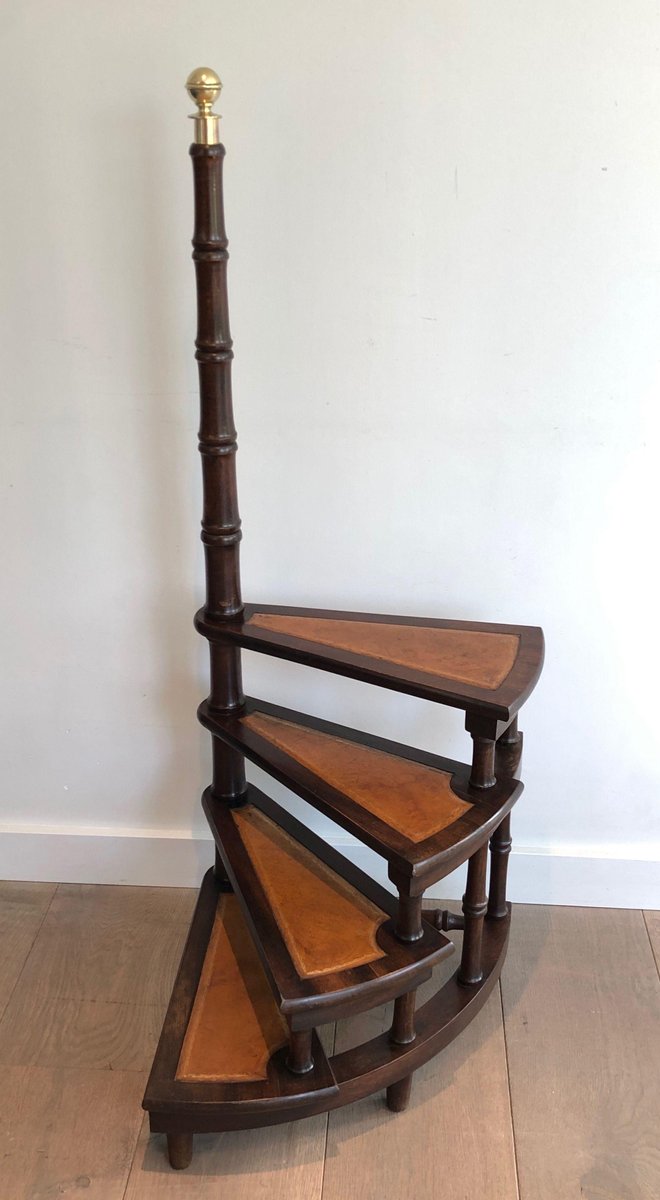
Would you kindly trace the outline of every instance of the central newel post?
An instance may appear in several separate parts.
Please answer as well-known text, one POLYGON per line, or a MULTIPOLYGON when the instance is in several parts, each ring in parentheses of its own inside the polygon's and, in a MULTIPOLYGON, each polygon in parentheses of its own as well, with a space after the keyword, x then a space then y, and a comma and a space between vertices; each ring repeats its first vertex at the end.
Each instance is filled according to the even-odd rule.
MULTIPOLYGON (((237 447, 232 404, 231 367, 233 355, 228 312, 227 279, 228 244, 224 224, 222 171, 225 150, 219 139, 219 116, 211 111, 222 86, 217 74, 206 67, 193 71, 185 84, 199 111, 194 115, 195 135, 190 150, 193 165, 195 210, 193 248, 196 277, 198 322, 195 354, 199 365, 200 405, 199 449, 202 459, 203 491, 202 541, 205 549, 206 579, 205 618, 221 627, 242 612, 239 559, 240 527, 235 464, 237 447)), ((211 687, 208 707, 215 713, 229 714, 243 708, 240 648, 218 639, 210 642, 211 687)), ((235 804, 246 792, 244 756, 214 737, 212 795, 216 799, 235 804)), ((216 857, 218 873, 224 872, 216 857)))

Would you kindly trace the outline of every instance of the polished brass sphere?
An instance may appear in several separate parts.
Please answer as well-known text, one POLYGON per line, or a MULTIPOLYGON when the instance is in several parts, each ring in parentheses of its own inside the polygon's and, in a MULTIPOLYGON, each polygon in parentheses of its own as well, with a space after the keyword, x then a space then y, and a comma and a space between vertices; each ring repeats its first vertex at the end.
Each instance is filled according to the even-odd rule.
POLYGON ((186 89, 203 116, 209 114, 222 89, 222 84, 218 75, 212 69, 205 67, 200 67, 191 72, 186 82, 186 89))

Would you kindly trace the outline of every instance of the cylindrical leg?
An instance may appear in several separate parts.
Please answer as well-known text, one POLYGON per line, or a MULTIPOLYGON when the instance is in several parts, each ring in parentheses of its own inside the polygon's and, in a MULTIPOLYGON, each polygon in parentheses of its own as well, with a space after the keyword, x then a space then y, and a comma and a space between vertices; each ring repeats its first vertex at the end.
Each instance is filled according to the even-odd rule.
POLYGON ((495 769, 495 741, 490 738, 483 737, 473 733, 473 755, 471 773, 469 782, 472 787, 483 789, 492 787, 496 784, 495 769))
POLYGON ((186 1169, 191 1163, 193 1151, 193 1133, 180 1133, 178 1134, 167 1134, 167 1145, 169 1161, 172 1168, 178 1170, 186 1169))
POLYGON ((411 1074, 389 1086, 386 1091, 386 1102, 389 1109, 394 1112, 400 1112, 406 1109, 410 1100, 413 1076, 411 1074))
POLYGON ((463 910, 465 925, 461 963, 458 974, 458 983, 468 986, 480 982, 483 976, 482 957, 482 945, 483 923, 487 907, 485 890, 487 867, 488 847, 485 843, 469 860, 468 865, 466 893, 463 898, 463 910))
MULTIPOLYGON (((396 1045, 408 1045, 414 1042, 416 1036, 414 1023, 416 992, 412 991, 395 999, 393 1021, 390 1033, 390 1041, 396 1045)), ((391 1111, 399 1112, 404 1110, 407 1106, 410 1098, 412 1083, 412 1073, 386 1088, 386 1102, 391 1111)))
POLYGON ((518 721, 516 716, 497 742, 496 747, 496 773, 498 778, 511 778, 516 776, 520 765, 523 745, 523 734, 518 729, 518 721))
POLYGON ((408 943, 417 941, 423 937, 422 916, 422 896, 410 896, 399 890, 399 905, 395 929, 395 933, 398 939, 408 943))
POLYGON ((303 1031, 290 1031, 290 1038, 289 1051, 286 1062, 287 1069, 296 1074, 305 1074, 314 1067, 311 1049, 312 1041, 312 1030, 303 1031))
MULTIPOLYGON (((491 859, 488 910, 488 918, 501 919, 507 916, 508 912, 506 893, 508 861, 512 843, 510 814, 508 813, 490 839, 491 859)), ((517 718, 515 718, 497 742, 495 756, 496 772, 498 779, 513 778, 516 774, 520 765, 523 738, 518 729, 517 718)))
POLYGON ((416 1036, 414 1023, 416 991, 412 991, 396 998, 394 1005, 393 1021, 390 1033, 390 1041, 397 1045, 407 1045, 413 1042, 416 1036))
POLYGON ((488 905, 488 918, 501 919, 507 916, 508 912, 506 897, 506 892, 508 861, 512 843, 510 832, 511 820, 508 813, 491 838, 490 843, 491 860, 488 905))

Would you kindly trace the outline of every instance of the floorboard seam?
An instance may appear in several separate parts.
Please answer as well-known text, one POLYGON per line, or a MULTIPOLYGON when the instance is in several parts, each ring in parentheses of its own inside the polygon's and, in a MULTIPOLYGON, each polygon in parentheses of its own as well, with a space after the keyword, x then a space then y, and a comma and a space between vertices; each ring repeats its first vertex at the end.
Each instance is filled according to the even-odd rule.
POLYGON ((498 985, 502 1023, 507 1084, 507 1091, 508 1095, 513 1147, 515 1180, 517 1200, 521 1200, 520 1175, 519 1171, 518 1154, 511 1085, 510 1067, 507 1038, 501 978, 498 985))
MULTIPOLYGON (((329 1124, 331 1112, 326 1112, 326 1125, 323 1149, 323 1159, 320 1185, 319 1196, 319 1200, 323 1200, 327 1155, 329 1132, 329 1124)), ((335 1023, 332 1038, 332 1052, 327 1056, 330 1060, 335 1051, 337 1034, 337 1023, 335 1023)))
POLYGON ((655 948, 649 927, 645 909, 641 911, 653 958, 659 978, 660 978, 660 960, 656 954, 655 948))
POLYGON ((58 883, 54 888, 52 895, 37 928, 13 987, 10 992, 0 1014, 0 1025, 1 1025, 10 1003, 16 990, 18 987, 28 961, 44 923, 53 903, 60 885, 58 883))

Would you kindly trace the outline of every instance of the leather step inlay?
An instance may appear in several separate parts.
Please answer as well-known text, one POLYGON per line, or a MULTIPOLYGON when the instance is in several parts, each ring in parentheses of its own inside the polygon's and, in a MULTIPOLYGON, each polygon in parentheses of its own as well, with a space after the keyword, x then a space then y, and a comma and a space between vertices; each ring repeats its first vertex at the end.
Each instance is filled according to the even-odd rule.
POLYGON ((458 797, 450 788, 451 774, 257 711, 243 717, 241 723, 267 740, 413 843, 421 842, 457 821, 472 805, 458 797))
POLYGON ((377 945, 376 932, 388 916, 292 838, 256 808, 247 806, 234 810, 233 818, 273 911, 297 971, 301 978, 343 971, 384 957, 384 951, 377 945))
POLYGON ((518 653, 519 637, 511 634, 399 624, 293 616, 270 613, 254 613, 245 624, 393 664, 419 672, 452 680, 486 690, 497 690, 511 671, 518 653))
POLYGON ((180 1080, 229 1082, 267 1079, 267 1063, 274 1052, 288 1042, 287 1027, 277 1007, 262 965, 234 895, 221 894, 192 1012, 181 1051, 176 1077, 180 1080))

